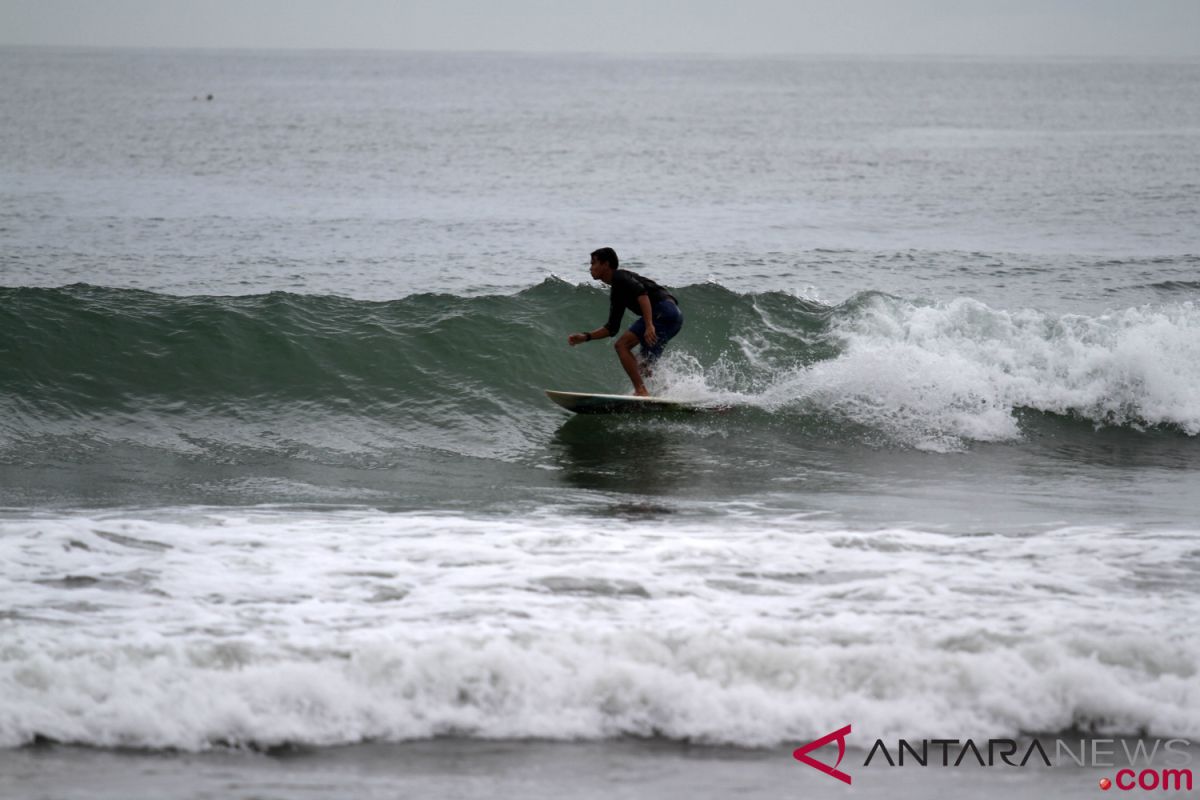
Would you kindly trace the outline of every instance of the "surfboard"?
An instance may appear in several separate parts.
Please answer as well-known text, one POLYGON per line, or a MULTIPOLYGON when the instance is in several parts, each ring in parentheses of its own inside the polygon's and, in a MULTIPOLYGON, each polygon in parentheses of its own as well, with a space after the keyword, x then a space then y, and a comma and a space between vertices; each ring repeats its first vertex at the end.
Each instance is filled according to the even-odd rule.
POLYGON ((647 413, 660 412, 697 412, 711 409, 704 406, 660 397, 641 397, 630 395, 598 394, 545 390, 546 396, 562 407, 572 412, 582 414, 647 413))

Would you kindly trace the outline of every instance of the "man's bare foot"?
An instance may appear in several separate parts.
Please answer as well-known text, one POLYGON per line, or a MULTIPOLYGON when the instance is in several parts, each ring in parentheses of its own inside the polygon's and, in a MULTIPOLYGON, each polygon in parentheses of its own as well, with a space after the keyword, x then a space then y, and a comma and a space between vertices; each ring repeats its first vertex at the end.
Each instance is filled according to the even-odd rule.
POLYGON ((645 397, 649 397, 650 395, 647 389, 643 386, 641 387, 636 387, 634 391, 634 396, 645 397))

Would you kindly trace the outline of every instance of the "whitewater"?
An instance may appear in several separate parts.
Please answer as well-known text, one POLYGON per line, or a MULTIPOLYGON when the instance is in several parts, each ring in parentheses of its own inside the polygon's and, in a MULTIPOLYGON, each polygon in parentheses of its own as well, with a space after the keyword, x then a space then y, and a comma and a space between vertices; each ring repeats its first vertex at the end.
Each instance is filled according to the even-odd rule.
POLYGON ((1058 528, 1027 537, 890 529, 859 533, 807 518, 711 524, 620 521, 603 525, 549 517, 519 521, 341 511, 323 516, 197 509, 162 521, 112 514, 2 524, 10 588, 2 598, 8 623, 22 623, 5 645, 3 745, 16 747, 37 737, 109 747, 205 749, 220 745, 340 744, 447 736, 572 739, 655 736, 712 744, 770 746, 815 735, 845 716, 881 735, 933 735, 946 727, 992 736, 1083 728, 1196 738, 1199 708, 1190 667, 1200 651, 1187 606, 1173 602, 1193 584, 1198 563, 1188 533, 1168 530, 1149 534, 1109 528, 1058 528))

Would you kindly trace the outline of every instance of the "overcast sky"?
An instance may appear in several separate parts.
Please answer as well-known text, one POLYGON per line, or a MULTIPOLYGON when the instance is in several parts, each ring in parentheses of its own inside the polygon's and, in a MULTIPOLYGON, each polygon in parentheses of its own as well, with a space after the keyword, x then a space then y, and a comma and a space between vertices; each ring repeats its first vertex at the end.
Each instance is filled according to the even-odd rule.
POLYGON ((488 50, 554 52, 659 52, 803 54, 1056 55, 1200 58, 1200 0, 0 0, 0 44, 168 47, 351 48, 422 50, 488 50))

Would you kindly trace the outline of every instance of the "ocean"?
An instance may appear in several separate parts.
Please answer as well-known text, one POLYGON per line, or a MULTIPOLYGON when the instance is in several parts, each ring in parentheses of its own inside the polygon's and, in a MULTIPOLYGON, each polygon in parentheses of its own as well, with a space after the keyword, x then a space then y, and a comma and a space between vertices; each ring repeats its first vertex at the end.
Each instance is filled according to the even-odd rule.
POLYGON ((112 50, 0 48, 0 674, 0 785, 6 797, 647 796, 892 796, 1091 796, 1109 768, 864 768, 863 755, 875 739, 1200 738, 1200 62, 112 50), (676 294, 686 319, 649 385, 654 393, 725 408, 720 414, 570 417, 542 391, 630 391, 608 342, 568 347, 566 336, 604 323, 608 290, 588 276, 589 252, 604 245, 676 294), (792 758, 791 750, 850 723, 853 790, 792 758))

